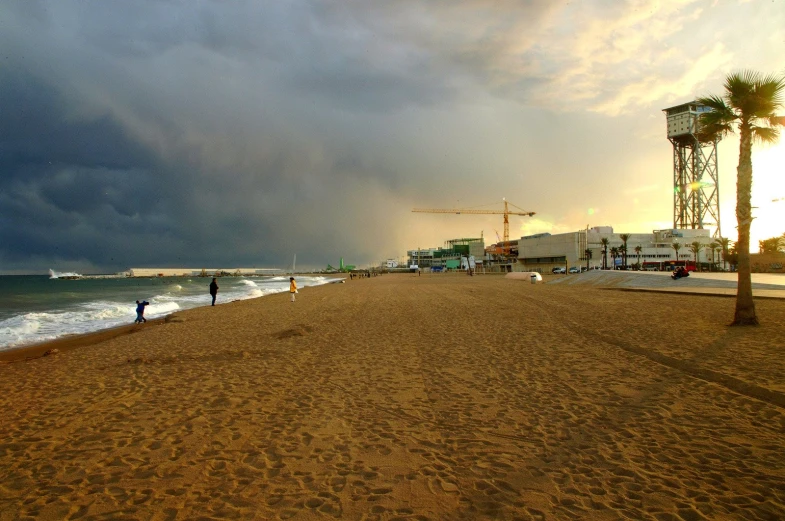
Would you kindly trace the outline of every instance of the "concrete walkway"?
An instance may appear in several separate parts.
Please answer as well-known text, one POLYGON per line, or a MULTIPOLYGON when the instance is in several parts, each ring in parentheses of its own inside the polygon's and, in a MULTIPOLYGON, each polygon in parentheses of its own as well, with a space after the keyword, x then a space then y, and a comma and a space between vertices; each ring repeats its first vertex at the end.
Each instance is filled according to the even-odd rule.
MULTIPOLYGON (((725 296, 736 296, 737 273, 692 272, 689 277, 677 280, 671 279, 669 272, 652 272, 608 271, 593 270, 586 273, 558 276, 546 282, 550 284, 568 284, 589 285, 612 289, 636 291, 648 291, 725 296)), ((785 274, 752 274, 753 295, 757 298, 768 298, 785 299, 785 274)))

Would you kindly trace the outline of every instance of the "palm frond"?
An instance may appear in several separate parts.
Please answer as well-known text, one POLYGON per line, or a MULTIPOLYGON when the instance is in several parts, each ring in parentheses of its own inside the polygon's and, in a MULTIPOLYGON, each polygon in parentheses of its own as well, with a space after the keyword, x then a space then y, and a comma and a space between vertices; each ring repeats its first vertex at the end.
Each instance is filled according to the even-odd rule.
POLYGON ((721 121, 712 120, 709 118, 704 119, 705 114, 700 117, 699 131, 698 133, 699 137, 702 142, 714 141, 734 132, 734 128, 732 124, 721 121))
POLYGON ((762 98, 768 99, 778 107, 782 106, 785 95, 785 76, 777 76, 773 74, 761 78, 756 90, 762 98))
POLYGON ((766 143, 773 143, 778 141, 779 137, 779 129, 771 127, 752 126, 751 129, 753 140, 757 142, 766 143))
POLYGON ((749 85, 750 90, 745 100, 739 102, 739 109, 747 116, 752 119, 767 119, 773 115, 782 108, 783 96, 785 93, 785 78, 772 75, 765 76, 756 75, 754 80, 749 85))
POLYGON ((760 81, 760 73, 752 70, 743 70, 743 71, 732 73, 727 76, 725 82, 725 87, 726 93, 725 98, 730 106, 735 109, 745 113, 750 113, 746 106, 750 104, 750 99, 754 97, 754 85, 760 81))
POLYGON ((775 116, 777 115, 768 117, 768 124, 773 127, 778 126, 785 126, 785 116, 775 116))
POLYGON ((736 113, 727 105, 723 99, 717 96, 709 96, 707 97, 699 97, 696 101, 701 104, 712 109, 711 111, 702 113, 699 117, 699 131, 698 136, 700 141, 705 142, 714 141, 721 138, 730 133, 734 133, 732 124, 738 117, 736 113))
POLYGON ((726 104, 722 97, 714 95, 703 97, 699 97, 695 100, 699 103, 710 108, 716 112, 727 112, 729 109, 726 104))
POLYGON ((712 109, 711 111, 700 114, 700 121, 701 127, 710 127, 721 133, 725 134, 732 131, 730 124, 738 118, 732 108, 727 105, 723 99, 718 96, 710 96, 706 97, 699 97, 696 101, 701 104, 712 109))
MULTIPOLYGON (((775 114, 783 108, 783 97, 785 94, 785 76, 769 75, 761 78, 754 86, 754 96, 751 96, 750 115, 753 120, 762 120, 763 124, 773 127, 778 126, 783 119, 775 114)), ((768 140, 770 138, 761 134, 760 139, 768 140)), ((762 128, 761 122, 757 122, 756 127, 762 128)))

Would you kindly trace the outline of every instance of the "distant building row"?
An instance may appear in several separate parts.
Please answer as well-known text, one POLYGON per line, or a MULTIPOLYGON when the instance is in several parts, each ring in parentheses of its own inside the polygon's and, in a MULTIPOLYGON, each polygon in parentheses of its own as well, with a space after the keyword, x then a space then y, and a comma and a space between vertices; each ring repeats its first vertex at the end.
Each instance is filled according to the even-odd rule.
POLYGON ((624 243, 620 235, 627 235, 626 248, 626 265, 648 262, 679 261, 694 261, 696 256, 691 250, 691 244, 696 242, 701 245, 697 255, 697 262, 720 262, 717 252, 708 245, 716 242, 707 229, 674 229, 656 230, 651 233, 639 233, 623 234, 615 233, 609 225, 579 231, 553 235, 544 233, 523 237, 517 240, 496 244, 486 249, 482 238, 458 239, 447 241, 445 248, 411 249, 407 253, 409 264, 422 267, 439 266, 446 268, 460 267, 460 257, 474 256, 478 264, 484 266, 501 265, 511 270, 548 272, 555 267, 586 266, 603 268, 603 239, 607 240, 607 267, 612 268, 625 262, 621 255, 614 259, 610 253, 613 248, 621 248, 624 243), (681 246, 678 254, 672 245, 678 242, 681 246), (640 249, 639 253, 635 251, 636 246, 640 249), (587 262, 587 249, 590 253, 587 262))

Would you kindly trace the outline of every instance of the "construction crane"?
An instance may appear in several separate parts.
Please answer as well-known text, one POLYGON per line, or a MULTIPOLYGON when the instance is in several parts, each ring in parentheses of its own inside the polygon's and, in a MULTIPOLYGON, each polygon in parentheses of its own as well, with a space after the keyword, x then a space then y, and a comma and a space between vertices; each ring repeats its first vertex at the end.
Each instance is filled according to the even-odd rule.
POLYGON ((497 215, 504 215, 504 243, 509 244, 509 215, 526 216, 532 217, 536 213, 525 211, 513 204, 503 199, 504 205, 504 210, 487 210, 465 209, 422 209, 416 208, 411 211, 413 212, 428 213, 445 213, 466 214, 497 215), (508 203, 522 211, 518 212, 509 210, 508 203))

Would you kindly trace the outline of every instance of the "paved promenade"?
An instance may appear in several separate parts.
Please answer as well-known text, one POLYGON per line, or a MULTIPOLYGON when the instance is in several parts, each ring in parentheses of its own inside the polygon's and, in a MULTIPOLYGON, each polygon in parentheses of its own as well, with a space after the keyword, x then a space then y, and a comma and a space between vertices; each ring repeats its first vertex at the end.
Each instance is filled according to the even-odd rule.
MULTIPOLYGON (((736 296, 737 273, 694 272, 687 278, 676 280, 671 279, 669 272, 594 271, 580 274, 559 276, 546 278, 546 282, 551 284, 588 285, 624 290, 664 292, 687 294, 697 293, 707 295, 736 296)), ((752 274, 753 296, 759 298, 772 298, 785 299, 785 274, 752 274)))

